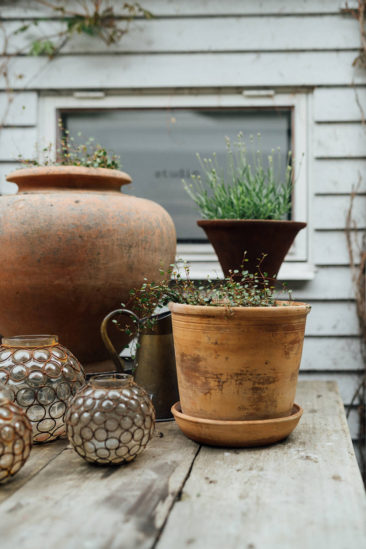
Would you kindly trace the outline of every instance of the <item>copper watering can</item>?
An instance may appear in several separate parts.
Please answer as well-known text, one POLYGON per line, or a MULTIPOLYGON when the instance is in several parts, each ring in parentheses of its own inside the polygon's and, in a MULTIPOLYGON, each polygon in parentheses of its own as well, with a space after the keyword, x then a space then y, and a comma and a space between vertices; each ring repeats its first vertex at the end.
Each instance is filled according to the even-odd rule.
POLYGON ((101 335, 106 348, 116 366, 117 372, 122 373, 126 371, 126 364, 122 357, 118 354, 109 337, 107 330, 108 323, 115 315, 125 315, 132 318, 138 329, 138 348, 136 353, 134 378, 137 384, 144 388, 149 395, 155 408, 157 421, 165 421, 173 419, 170 409, 175 402, 179 400, 172 329, 171 315, 169 311, 141 319, 134 313, 127 309, 117 309, 108 314, 101 323, 101 335), (150 328, 151 322, 147 325, 147 320, 153 320, 153 324, 150 328))

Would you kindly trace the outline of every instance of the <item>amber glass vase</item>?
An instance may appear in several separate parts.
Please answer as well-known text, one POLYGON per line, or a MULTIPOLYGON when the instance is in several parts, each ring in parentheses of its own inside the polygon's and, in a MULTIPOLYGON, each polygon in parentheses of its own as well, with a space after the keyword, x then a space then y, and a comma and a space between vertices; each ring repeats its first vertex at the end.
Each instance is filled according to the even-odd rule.
POLYGON ((24 410, 11 401, 12 393, 4 384, 0 383, 0 482, 6 482, 19 471, 29 457, 32 443, 32 428, 24 410))
POLYGON ((144 450, 154 431, 155 413, 152 403, 145 390, 135 383, 131 375, 123 374, 109 374, 93 376, 88 384, 77 393, 70 403, 66 416, 67 434, 70 442, 78 454, 88 461, 104 464, 118 464, 133 459, 144 450))
POLYGON ((71 352, 58 343, 58 337, 50 335, 28 335, 3 338, 0 348, 0 382, 5 383, 12 393, 12 399, 26 411, 28 417, 32 424, 34 442, 44 442, 53 440, 65 433, 64 417, 68 401, 85 382, 85 375, 81 365, 71 352))

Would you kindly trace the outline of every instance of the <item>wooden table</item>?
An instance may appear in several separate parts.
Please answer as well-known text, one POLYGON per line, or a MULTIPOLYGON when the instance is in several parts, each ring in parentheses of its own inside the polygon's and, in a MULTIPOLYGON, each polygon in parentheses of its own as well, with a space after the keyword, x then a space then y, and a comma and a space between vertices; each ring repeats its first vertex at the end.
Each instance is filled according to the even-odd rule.
POLYGON ((297 399, 305 411, 299 426, 285 442, 259 449, 223 449, 200 446, 184 437, 174 423, 158 424, 155 437, 144 453, 128 465, 115 468, 88 465, 63 440, 33 448, 30 459, 13 481, 0 488, 0 549, 127 549, 146 548, 169 549, 191 548, 210 549, 260 549, 264 548, 361 549, 366 546, 366 506, 364 492, 337 386, 334 382, 300 382, 297 399))

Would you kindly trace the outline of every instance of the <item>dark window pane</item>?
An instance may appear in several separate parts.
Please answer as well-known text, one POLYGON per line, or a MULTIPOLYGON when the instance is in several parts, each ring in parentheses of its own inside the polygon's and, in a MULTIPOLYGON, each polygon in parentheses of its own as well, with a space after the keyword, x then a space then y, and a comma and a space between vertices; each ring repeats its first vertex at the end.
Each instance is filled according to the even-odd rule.
POLYGON ((196 207, 184 190, 182 179, 188 180, 191 173, 200 171, 196 155, 198 151, 202 157, 211 156, 215 151, 219 162, 225 164, 225 136, 229 136, 234 142, 239 132, 243 133, 249 150, 255 151, 255 145, 249 146, 249 136, 261 134, 261 149, 265 159, 274 148, 280 147, 281 161, 284 172, 291 139, 291 116, 289 110, 285 111, 214 109, 142 109, 138 110, 106 110, 90 112, 71 111, 63 114, 64 125, 75 138, 78 132, 82 132, 82 142, 91 136, 106 149, 121 156, 122 168, 133 177, 133 185, 122 188, 124 192, 155 200, 166 208, 172 216, 176 225, 179 242, 204 241, 203 231, 195 225, 200 216, 196 207))

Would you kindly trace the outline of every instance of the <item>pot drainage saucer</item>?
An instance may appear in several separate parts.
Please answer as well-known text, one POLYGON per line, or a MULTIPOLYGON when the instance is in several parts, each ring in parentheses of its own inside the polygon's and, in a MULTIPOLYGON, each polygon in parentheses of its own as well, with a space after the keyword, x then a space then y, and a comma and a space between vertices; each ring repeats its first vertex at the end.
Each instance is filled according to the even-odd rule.
POLYGON ((229 447, 240 447, 263 446, 277 442, 287 437, 296 427, 303 413, 303 409, 297 404, 293 405, 292 412, 290 416, 272 419, 262 420, 236 421, 225 421, 219 420, 203 419, 187 415, 181 411, 180 402, 176 402, 172 407, 171 410, 178 425, 182 432, 189 438, 199 443, 216 446, 229 447))

